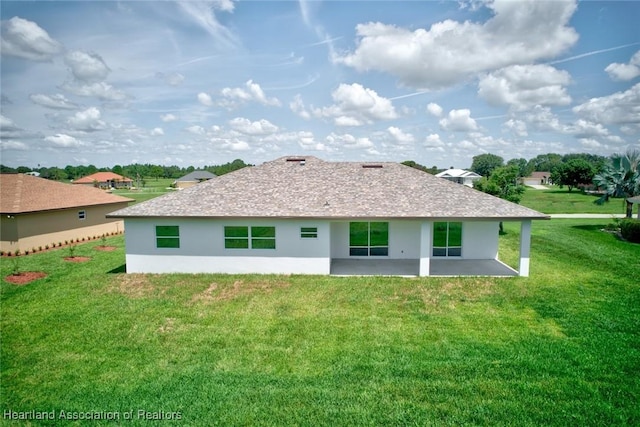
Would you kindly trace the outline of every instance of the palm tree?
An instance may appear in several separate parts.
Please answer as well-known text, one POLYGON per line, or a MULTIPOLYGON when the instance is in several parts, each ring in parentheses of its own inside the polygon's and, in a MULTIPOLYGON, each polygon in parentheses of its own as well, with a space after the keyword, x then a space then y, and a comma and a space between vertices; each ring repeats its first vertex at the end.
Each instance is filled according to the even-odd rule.
POLYGON ((640 194, 640 151, 631 149, 623 154, 615 153, 610 158, 610 163, 606 165, 601 173, 597 174, 594 178, 594 182, 597 186, 605 191, 605 194, 595 202, 601 205, 611 197, 618 198, 625 198, 626 204, 626 217, 631 218, 633 205, 626 199, 640 194))

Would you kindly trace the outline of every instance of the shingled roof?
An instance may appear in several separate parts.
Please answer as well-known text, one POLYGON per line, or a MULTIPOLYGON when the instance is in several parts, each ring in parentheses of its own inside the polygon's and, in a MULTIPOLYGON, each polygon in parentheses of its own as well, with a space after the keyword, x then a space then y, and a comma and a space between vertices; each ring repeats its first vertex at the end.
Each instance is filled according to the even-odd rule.
POLYGON ((0 214, 13 214, 81 207, 128 202, 134 200, 124 197, 110 194, 96 188, 66 184, 24 174, 0 174, 0 214))
POLYGON ((125 182, 132 182, 131 178, 127 178, 115 173, 111 172, 98 172, 78 179, 73 182, 75 184, 91 184, 95 182, 106 182, 110 181, 125 182))
POLYGON ((113 217, 152 217, 275 218, 379 218, 480 219, 547 219, 546 215, 530 209, 448 181, 398 163, 384 162, 330 162, 309 156, 283 157, 260 165, 241 169, 176 193, 172 193, 108 214, 113 217))
POLYGON ((196 170, 182 177, 177 179, 176 182, 185 182, 202 181, 211 179, 216 178, 216 175, 208 171, 204 170, 196 170))

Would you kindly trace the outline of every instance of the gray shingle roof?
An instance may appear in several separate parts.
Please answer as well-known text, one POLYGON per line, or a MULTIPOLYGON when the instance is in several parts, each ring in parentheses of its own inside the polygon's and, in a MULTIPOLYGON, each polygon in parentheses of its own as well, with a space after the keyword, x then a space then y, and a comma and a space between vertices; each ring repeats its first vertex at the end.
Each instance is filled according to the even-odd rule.
POLYGON ((247 167, 176 193, 172 193, 111 213, 115 217, 195 217, 296 218, 412 218, 449 219, 545 219, 549 216, 530 209, 448 181, 397 163, 329 162, 308 156, 280 158, 255 167, 247 167))
POLYGON ((216 177, 216 175, 208 171, 204 170, 198 170, 190 173, 176 180, 178 182, 184 182, 199 181, 208 180, 216 177))

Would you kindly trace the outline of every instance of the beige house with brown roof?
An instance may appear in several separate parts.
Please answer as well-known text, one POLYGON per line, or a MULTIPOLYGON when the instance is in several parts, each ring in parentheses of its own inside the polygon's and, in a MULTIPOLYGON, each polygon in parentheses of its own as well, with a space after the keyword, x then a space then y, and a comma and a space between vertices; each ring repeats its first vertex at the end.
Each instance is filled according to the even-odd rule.
POLYGON ((115 218, 106 218, 106 214, 116 209, 125 208, 132 199, 106 193, 98 188, 71 185, 23 174, 0 174, 0 250, 7 252, 19 250, 24 251, 59 243, 67 240, 97 236, 107 233, 120 232, 124 230, 123 221, 115 218))
POLYGON ((255 167, 244 168, 179 192, 169 194, 111 213, 110 217, 124 219, 126 228, 126 260, 128 272, 149 273, 180 272, 312 274, 372 274, 417 276, 440 275, 528 275, 531 221, 549 217, 541 213, 397 163, 383 162, 330 162, 309 156, 280 158, 255 167), (498 260, 498 233, 500 220, 521 222, 520 263, 517 271, 498 260))
POLYGON ((131 188, 133 182, 131 179, 112 172, 96 172, 98 173, 91 174, 73 181, 73 184, 97 187, 102 189, 121 188, 131 188))

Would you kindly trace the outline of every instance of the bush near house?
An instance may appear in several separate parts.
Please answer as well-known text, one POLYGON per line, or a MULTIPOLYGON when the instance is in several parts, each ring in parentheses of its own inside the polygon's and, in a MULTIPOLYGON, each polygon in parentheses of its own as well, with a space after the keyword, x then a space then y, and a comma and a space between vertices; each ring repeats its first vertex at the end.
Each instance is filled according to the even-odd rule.
POLYGON ((640 221, 632 219, 626 219, 620 222, 620 231, 623 238, 631 242, 640 243, 640 221))

